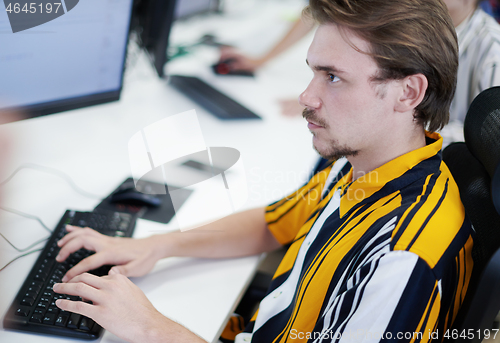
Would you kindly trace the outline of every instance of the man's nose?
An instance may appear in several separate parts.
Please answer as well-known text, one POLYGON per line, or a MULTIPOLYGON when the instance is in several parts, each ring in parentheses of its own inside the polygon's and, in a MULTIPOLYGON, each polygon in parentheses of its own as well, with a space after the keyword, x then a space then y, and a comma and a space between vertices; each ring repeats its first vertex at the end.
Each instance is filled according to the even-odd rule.
POLYGON ((301 106, 308 108, 318 109, 321 105, 321 101, 319 97, 317 95, 317 90, 315 86, 314 85, 314 80, 312 80, 309 84, 307 88, 300 94, 299 98, 299 102, 301 106))

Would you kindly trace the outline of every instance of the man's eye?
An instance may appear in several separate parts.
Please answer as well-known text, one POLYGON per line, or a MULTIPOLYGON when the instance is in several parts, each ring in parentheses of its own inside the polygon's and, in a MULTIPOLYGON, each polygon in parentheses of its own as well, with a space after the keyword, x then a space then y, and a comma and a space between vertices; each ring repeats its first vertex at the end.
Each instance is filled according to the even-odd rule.
POLYGON ((336 76, 332 74, 328 74, 329 81, 332 82, 338 82, 340 79, 336 76))

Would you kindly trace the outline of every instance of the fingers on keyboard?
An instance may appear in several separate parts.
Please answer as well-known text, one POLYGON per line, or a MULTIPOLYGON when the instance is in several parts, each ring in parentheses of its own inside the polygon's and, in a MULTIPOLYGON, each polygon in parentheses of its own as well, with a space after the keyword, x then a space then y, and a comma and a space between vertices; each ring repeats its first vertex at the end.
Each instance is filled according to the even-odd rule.
POLYGON ((75 277, 83 273, 97 269, 102 266, 106 264, 106 260, 103 259, 103 254, 97 254, 93 254, 83 259, 68 271, 61 281, 66 282, 71 280, 75 277))
POLYGON ((90 229, 86 232, 83 230, 74 235, 71 233, 62 238, 58 243, 58 245, 61 249, 56 259, 59 263, 63 261, 71 254, 83 248, 89 250, 96 251, 96 248, 100 246, 99 242, 102 235, 90 229))

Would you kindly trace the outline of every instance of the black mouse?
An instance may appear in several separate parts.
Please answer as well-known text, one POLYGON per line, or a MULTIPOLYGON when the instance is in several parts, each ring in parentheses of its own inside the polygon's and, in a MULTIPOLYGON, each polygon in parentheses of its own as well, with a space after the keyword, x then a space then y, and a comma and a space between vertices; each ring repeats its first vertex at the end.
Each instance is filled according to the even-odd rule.
POLYGON ((133 182, 123 185, 111 195, 110 200, 111 203, 116 203, 136 205, 152 207, 158 207, 162 204, 162 200, 158 196, 149 194, 142 193, 136 190, 133 182))

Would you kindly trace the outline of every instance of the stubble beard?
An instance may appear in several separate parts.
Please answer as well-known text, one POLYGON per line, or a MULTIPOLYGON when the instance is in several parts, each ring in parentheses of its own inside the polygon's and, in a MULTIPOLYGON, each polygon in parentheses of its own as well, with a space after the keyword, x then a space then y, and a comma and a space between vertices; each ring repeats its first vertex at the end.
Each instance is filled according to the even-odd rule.
MULTIPOLYGON (((341 145, 337 140, 333 139, 326 140, 326 147, 323 149, 319 149, 313 142, 313 146, 320 156, 328 160, 334 161, 342 157, 356 156, 359 151, 351 148, 346 145, 341 145)), ((309 120, 323 127, 325 130, 329 130, 329 125, 323 120, 317 116, 315 111, 309 108, 305 108, 302 114, 304 118, 309 120)), ((311 131, 311 132, 315 138, 317 134, 311 131)))

